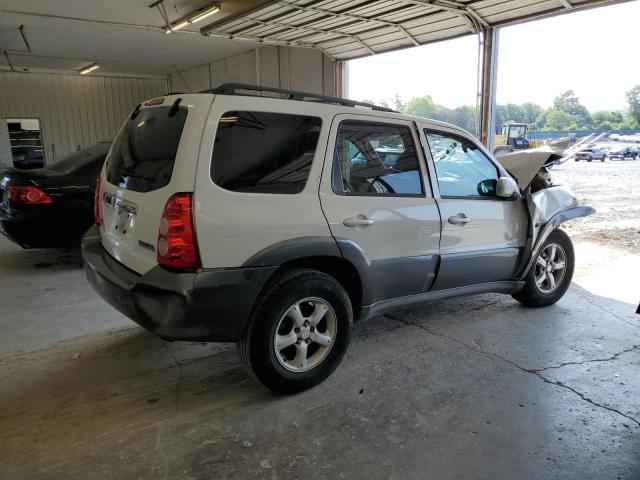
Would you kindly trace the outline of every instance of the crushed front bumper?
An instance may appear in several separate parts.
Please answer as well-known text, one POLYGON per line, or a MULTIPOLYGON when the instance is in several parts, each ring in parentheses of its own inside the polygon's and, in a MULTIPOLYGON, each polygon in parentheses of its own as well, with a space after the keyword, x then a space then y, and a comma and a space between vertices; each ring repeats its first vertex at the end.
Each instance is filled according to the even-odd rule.
POLYGON ((240 338, 248 320, 254 303, 265 283, 277 267, 246 268, 205 270, 194 273, 175 273, 158 266, 143 275, 131 271, 108 254, 101 244, 98 227, 92 227, 82 238, 82 254, 86 276, 94 289, 113 307, 143 327, 168 340, 211 341, 235 341, 240 338))

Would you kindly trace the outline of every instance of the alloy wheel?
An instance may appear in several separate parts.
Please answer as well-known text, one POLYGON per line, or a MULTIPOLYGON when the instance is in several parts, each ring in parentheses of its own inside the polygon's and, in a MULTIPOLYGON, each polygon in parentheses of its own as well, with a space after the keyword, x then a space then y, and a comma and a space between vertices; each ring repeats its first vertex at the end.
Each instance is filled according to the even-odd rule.
POLYGON ((335 342, 337 327, 336 315, 330 304, 324 300, 316 297, 311 297, 300 300, 287 309, 278 324, 274 338, 274 350, 278 361, 282 367, 293 372, 303 372, 313 369, 325 359, 335 342))
POLYGON ((561 245, 554 243, 546 245, 540 253, 536 261, 535 270, 535 283, 539 291, 544 294, 549 294, 555 291, 561 284, 564 278, 566 270, 566 254, 561 245))

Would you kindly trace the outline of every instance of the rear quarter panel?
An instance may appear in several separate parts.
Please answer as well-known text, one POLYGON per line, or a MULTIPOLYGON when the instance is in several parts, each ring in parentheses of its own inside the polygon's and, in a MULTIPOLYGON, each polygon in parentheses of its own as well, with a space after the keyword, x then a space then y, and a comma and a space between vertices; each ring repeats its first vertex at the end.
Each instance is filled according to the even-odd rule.
POLYGON ((258 252, 283 241, 304 237, 332 237, 320 206, 318 190, 331 122, 335 112, 331 107, 304 102, 276 100, 266 98, 231 96, 216 96, 206 124, 199 156, 195 192, 195 226, 201 259, 204 268, 229 268, 241 266, 258 252), (242 193, 226 190, 216 185, 211 178, 211 160, 218 121, 223 114, 230 111, 258 111, 304 115, 319 117, 323 122, 309 177, 303 191, 297 194, 242 193))

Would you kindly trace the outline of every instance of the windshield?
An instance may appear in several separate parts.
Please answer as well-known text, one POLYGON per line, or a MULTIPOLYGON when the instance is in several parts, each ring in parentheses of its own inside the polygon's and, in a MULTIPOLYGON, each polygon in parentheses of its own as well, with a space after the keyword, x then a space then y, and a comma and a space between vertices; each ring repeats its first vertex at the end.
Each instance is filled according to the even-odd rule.
POLYGON ((107 181, 122 188, 139 192, 147 192, 161 188, 167 185, 171 179, 175 159, 188 111, 183 107, 176 108, 167 106, 144 109, 133 115, 128 119, 114 143, 106 170, 107 181))
POLYGON ((102 142, 77 152, 75 152, 48 166, 49 169, 62 173, 70 173, 80 169, 97 161, 103 161, 108 151, 110 144, 109 142, 102 142))
POLYGON ((512 138, 524 138, 526 134, 526 127, 524 126, 517 126, 511 125, 509 131, 509 137, 512 138))

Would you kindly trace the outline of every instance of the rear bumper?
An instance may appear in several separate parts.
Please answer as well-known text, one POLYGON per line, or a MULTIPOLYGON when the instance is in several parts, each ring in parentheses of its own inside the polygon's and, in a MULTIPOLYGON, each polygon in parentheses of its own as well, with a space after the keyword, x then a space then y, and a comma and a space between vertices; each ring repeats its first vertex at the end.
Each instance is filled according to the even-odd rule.
POLYGON ((113 307, 143 327, 168 340, 209 341, 235 341, 239 339, 245 327, 255 301, 265 283, 277 267, 270 267, 206 270, 195 273, 174 273, 157 266, 142 276, 131 271, 111 257, 102 247, 97 227, 93 227, 82 238, 82 253, 86 275, 93 288, 113 307))
POLYGON ((25 248, 65 248, 78 247, 82 233, 86 230, 88 222, 84 219, 74 219, 74 223, 58 221, 56 217, 52 217, 50 213, 46 212, 41 215, 11 215, 0 209, 0 232, 10 240, 25 248))

